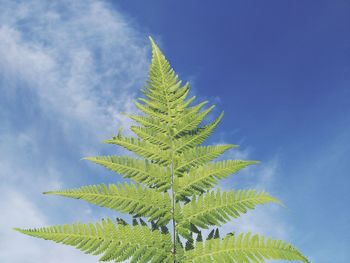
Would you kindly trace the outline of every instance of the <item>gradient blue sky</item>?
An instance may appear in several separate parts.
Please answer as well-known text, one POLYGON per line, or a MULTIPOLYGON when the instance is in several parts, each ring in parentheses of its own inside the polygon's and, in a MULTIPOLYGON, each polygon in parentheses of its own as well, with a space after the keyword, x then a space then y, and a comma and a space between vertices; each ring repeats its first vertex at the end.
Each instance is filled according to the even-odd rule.
POLYGON ((0 1, 0 189, 2 196, 0 203, 0 262, 91 263, 98 259, 81 254, 74 249, 23 236, 10 230, 12 226, 29 227, 68 223, 77 221, 88 222, 115 214, 79 201, 40 195, 43 191, 115 180, 110 172, 80 160, 84 155, 121 154, 122 150, 100 143, 103 139, 111 137, 120 126, 127 126, 131 123, 119 113, 124 111, 135 112, 132 100, 140 95, 138 91, 146 78, 151 55, 147 35, 153 36, 181 78, 190 81, 193 93, 200 100, 207 99, 217 105, 216 112, 225 110, 225 116, 215 135, 210 138, 211 143, 227 142, 239 144, 240 148, 229 153, 224 157, 261 160, 261 164, 239 173, 220 184, 226 188, 243 188, 252 187, 265 190, 279 198, 288 208, 262 207, 225 226, 223 230, 250 230, 291 241, 315 263, 345 263, 349 260, 350 232, 349 193, 350 143, 350 2, 345 0, 321 1, 206 1, 101 1, 83 0, 48 3, 49 1, 0 1))

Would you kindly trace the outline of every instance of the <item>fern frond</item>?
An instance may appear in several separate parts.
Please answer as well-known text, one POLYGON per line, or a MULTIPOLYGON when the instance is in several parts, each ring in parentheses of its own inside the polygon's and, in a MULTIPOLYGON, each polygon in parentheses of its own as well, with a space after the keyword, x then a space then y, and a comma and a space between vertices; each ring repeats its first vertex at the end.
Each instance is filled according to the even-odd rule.
POLYGON ((162 149, 163 150, 168 150, 170 146, 170 142, 169 137, 165 134, 157 132, 152 129, 145 127, 135 126, 131 126, 131 130, 139 137, 145 141, 147 141, 162 149))
POLYGON ((185 101, 187 96, 189 92, 189 85, 188 81, 182 88, 181 85, 182 81, 178 81, 175 85, 171 86, 167 91, 168 94, 166 95, 158 90, 151 89, 153 88, 151 87, 147 87, 147 90, 143 90, 143 92, 152 102, 156 102, 156 104, 160 104, 163 106, 173 108, 182 108, 182 109, 186 108, 189 103, 185 101))
POLYGON ((152 88, 146 87, 146 89, 143 89, 141 90, 146 97, 152 101, 154 101, 165 106, 167 105, 166 96, 160 92, 158 91, 152 90, 152 88))
POLYGON ((192 148, 203 143, 212 133, 219 123, 223 116, 223 112, 215 121, 210 124, 206 125, 206 126, 195 129, 182 136, 177 140, 173 143, 175 144, 173 150, 178 153, 180 153, 184 151, 192 148))
POLYGON ((206 164, 197 168, 190 169, 188 173, 185 173, 183 177, 176 178, 176 199, 181 200, 186 196, 191 196, 202 193, 212 188, 217 184, 217 180, 225 178, 230 175, 237 172, 242 169, 250 165, 258 163, 257 161, 228 160, 224 161, 219 161, 211 163, 206 164))
POLYGON ((246 213, 248 210, 253 209, 259 204, 263 204, 271 202, 280 203, 278 200, 263 192, 258 192, 254 190, 248 190, 228 191, 221 193, 219 188, 216 192, 212 191, 206 194, 200 195, 198 198, 194 197, 190 202, 184 205, 182 209, 183 219, 179 223, 182 227, 190 229, 190 224, 206 229, 211 225, 220 226, 230 220, 230 218, 238 218, 242 213, 246 213))
POLYGON ((252 238, 250 233, 246 234, 240 234, 236 237, 231 235, 226 236, 223 240, 219 239, 213 239, 196 243, 196 247, 191 250, 185 251, 185 258, 184 262, 188 263, 193 262, 243 262, 248 263, 265 262, 265 260, 291 260, 289 261, 298 260, 305 263, 309 263, 308 259, 303 256, 295 247, 281 240, 274 240, 269 238, 265 241, 264 236, 253 235, 252 238))
POLYGON ((209 113, 216 107, 213 105, 206 110, 202 111, 197 114, 197 109, 199 109, 204 105, 206 104, 206 100, 196 106, 180 115, 176 121, 176 136, 180 135, 181 137, 181 134, 192 130, 198 127, 209 113))
POLYGON ((216 119, 209 123, 204 120, 214 109, 214 105, 206 107, 207 101, 192 105, 195 96, 187 98, 190 90, 188 82, 184 85, 154 41, 150 38, 152 49, 152 61, 147 82, 142 91, 145 96, 134 102, 142 115, 126 115, 137 124, 130 126, 136 137, 123 137, 119 128, 118 134, 104 142, 120 146, 136 154, 139 158, 124 156, 105 156, 84 158, 137 182, 128 184, 92 185, 74 189, 46 192, 51 194, 83 200, 99 206, 112 209, 133 215, 131 223, 117 217, 117 226, 110 220, 95 224, 80 224, 57 226, 29 230, 15 229, 25 234, 73 246, 87 253, 102 254, 100 260, 120 262, 127 260, 132 263, 162 263, 204 262, 237 263, 262 262, 266 259, 280 259, 308 261, 292 246, 283 242, 269 239, 265 242, 264 237, 229 234, 222 240, 217 227, 259 205, 271 202, 279 203, 276 199, 263 192, 252 190, 229 191, 221 193, 220 190, 210 191, 219 180, 243 168, 257 162, 251 161, 232 160, 211 162, 226 151, 238 145, 202 145, 213 132, 223 117, 223 113, 216 119), (201 230, 208 229, 212 230, 204 242, 201 230), (171 220, 171 227, 166 226, 171 220))
POLYGON ((169 63, 158 47, 151 38, 150 40, 152 47, 152 60, 149 73, 149 78, 148 82, 149 86, 147 86, 148 90, 155 90, 161 92, 168 91, 168 89, 175 85, 179 82, 177 76, 174 72, 169 63))
POLYGON ((135 104, 141 111, 147 115, 151 116, 153 118, 159 120, 157 121, 169 122, 171 121, 171 117, 166 114, 166 112, 159 111, 153 108, 146 105, 140 104, 142 103, 135 102, 135 104))
POLYGON ((238 147, 235 145, 218 145, 214 146, 199 146, 191 149, 181 154, 180 157, 179 163, 175 170, 175 173, 180 175, 181 176, 183 172, 189 169, 194 167, 198 167, 206 163, 211 161, 216 158, 222 154, 226 151, 235 147, 238 147))
MULTIPOLYGON (((186 110, 193 101, 195 100, 196 96, 192 96, 192 97, 188 99, 181 105, 184 110, 186 110)), ((207 103, 206 101, 205 103, 207 103)), ((183 114, 182 115, 183 117, 183 114)))
MULTIPOLYGON (((190 90, 189 88, 189 84, 188 82, 182 87, 180 87, 169 95, 168 102, 169 100, 169 106, 173 108, 174 107, 176 107, 180 105, 184 108, 188 105, 188 102, 185 102, 190 90)), ((191 102, 194 99, 190 99, 191 102)), ((181 82, 181 80, 179 83, 180 86, 181 82)))
POLYGON ((156 100, 150 100, 143 98, 139 98, 137 99, 145 104, 143 105, 146 105, 153 109, 155 112, 159 112, 166 113, 168 109, 167 106, 167 104, 162 101, 156 100))
POLYGON ((155 161, 156 162, 162 164, 168 164, 170 159, 168 151, 164 151, 160 149, 152 144, 146 141, 141 140, 137 138, 129 137, 116 136, 111 139, 103 141, 106 143, 111 144, 115 144, 121 146, 134 153, 146 159, 155 161))
POLYGON ((41 238, 68 245, 73 246, 82 251, 88 254, 98 255, 103 254, 99 261, 109 261, 114 260, 118 263, 129 259, 133 262, 146 262, 150 261, 159 263, 166 262, 171 262, 172 256, 171 250, 172 246, 171 237, 169 234, 161 234, 158 230, 152 231, 147 227, 143 226, 115 225, 109 218, 107 221, 103 220, 102 223, 90 224, 84 224, 78 223, 71 225, 55 226, 36 229, 14 229, 20 232, 34 237, 41 238))
POLYGON ((140 159, 136 159, 126 156, 100 156, 96 157, 89 157, 83 158, 95 163, 103 166, 121 175, 125 178, 130 178, 137 182, 156 189, 157 190, 162 191, 166 190, 170 188, 171 179, 170 174, 170 169, 150 162, 145 160, 140 159))
POLYGON ((167 131, 167 127, 166 124, 163 123, 158 120, 146 116, 132 115, 128 114, 127 116, 133 120, 137 122, 145 127, 153 129, 155 132, 164 133, 164 135, 167 131))
POLYGON ((134 216, 140 216, 148 218, 150 221, 159 219, 158 225, 167 224, 171 218, 171 201, 168 192, 164 194, 158 191, 151 189, 143 188, 138 185, 125 183, 116 185, 114 183, 107 186, 105 184, 85 186, 80 188, 74 189, 55 191, 47 192, 44 194, 50 194, 63 196, 76 199, 80 199, 99 206, 113 209, 124 213, 128 213, 134 216))

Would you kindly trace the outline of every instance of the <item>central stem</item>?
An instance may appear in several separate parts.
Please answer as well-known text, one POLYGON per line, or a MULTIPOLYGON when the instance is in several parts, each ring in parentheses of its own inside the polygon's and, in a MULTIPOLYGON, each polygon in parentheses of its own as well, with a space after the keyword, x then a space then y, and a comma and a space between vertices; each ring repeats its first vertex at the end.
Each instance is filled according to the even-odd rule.
MULTIPOLYGON (((173 259, 174 263, 176 263, 176 225, 175 216, 176 200, 174 188, 174 181, 175 177, 174 170, 174 163, 173 154, 174 156, 173 147, 173 140, 172 123, 168 123, 167 127, 168 129, 168 134, 170 138, 170 163, 171 181, 171 185, 172 205, 172 215, 173 235, 173 259)), ((167 104, 168 110, 168 115, 171 119, 171 108, 170 110, 167 94, 166 95, 167 104)))
POLYGON ((173 149, 173 138, 172 129, 171 125, 170 128, 168 125, 168 130, 170 138, 170 164, 171 180, 171 184, 172 204, 172 215, 173 235, 173 257, 174 263, 176 263, 176 228, 175 213, 176 201, 174 187, 174 176, 175 178, 174 169, 173 149))
POLYGON ((176 203, 174 189, 173 184, 174 186, 174 177, 173 164, 173 160, 171 156, 171 180, 172 178, 171 182, 172 200, 172 214, 173 232, 173 247, 174 263, 176 263, 176 228, 175 213, 175 209, 176 203))

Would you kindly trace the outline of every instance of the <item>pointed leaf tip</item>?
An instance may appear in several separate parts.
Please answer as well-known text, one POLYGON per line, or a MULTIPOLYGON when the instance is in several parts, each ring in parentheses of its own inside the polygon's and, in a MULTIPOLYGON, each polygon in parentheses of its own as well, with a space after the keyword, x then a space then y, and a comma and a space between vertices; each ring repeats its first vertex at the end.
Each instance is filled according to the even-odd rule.
POLYGON ((158 47, 155 42, 153 38, 150 36, 148 37, 151 44, 152 48, 156 48, 154 47, 158 48, 158 47))
POLYGON ((276 203, 286 209, 288 209, 288 208, 285 204, 280 201, 276 199, 278 201, 276 203))
POLYGON ((96 157, 84 157, 79 160, 86 160, 91 161, 96 157))
POLYGON ((153 43, 154 43, 154 41, 152 37, 150 36, 148 36, 150 42, 153 43))
POLYGON ((52 191, 44 191, 46 192, 42 192, 42 194, 47 195, 53 194, 56 192, 52 191))
POLYGON ((24 229, 18 228, 19 227, 16 227, 12 228, 13 230, 21 233, 24 233, 24 229))
POLYGON ((150 37, 149 38, 151 45, 152 49, 152 53, 153 55, 156 54, 161 54, 159 55, 164 56, 161 51, 157 44, 156 43, 153 39, 154 38, 150 37))

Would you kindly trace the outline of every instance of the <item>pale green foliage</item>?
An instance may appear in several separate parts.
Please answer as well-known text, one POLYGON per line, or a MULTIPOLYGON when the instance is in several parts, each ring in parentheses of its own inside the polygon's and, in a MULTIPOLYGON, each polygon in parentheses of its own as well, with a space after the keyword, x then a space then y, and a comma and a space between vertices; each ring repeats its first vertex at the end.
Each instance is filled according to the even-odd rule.
POLYGON ((182 207, 181 215, 181 219, 178 224, 178 228, 181 234, 188 237, 190 233, 186 233, 192 223, 194 226, 206 229, 210 226, 220 226, 230 220, 230 217, 237 218, 243 213, 246 213, 248 209, 254 209, 257 204, 262 204, 270 202, 279 202, 267 194, 263 192, 258 193, 254 190, 232 191, 220 193, 220 189, 215 192, 213 191, 201 195, 197 198, 193 197, 191 201, 182 207))
POLYGON ((108 188, 106 185, 97 185, 87 186, 77 189, 62 191, 47 192, 47 194, 53 194, 87 201, 93 204, 117 210, 124 213, 128 213, 134 216, 140 216, 149 218, 150 221, 157 220, 165 224, 168 223, 171 218, 171 202, 168 194, 164 194, 147 188, 143 188, 139 185, 123 183, 125 184, 110 184, 108 188), (157 203, 157 206, 153 205, 157 203))
POLYGON ((102 254, 100 260, 121 262, 128 259, 132 262, 238 262, 262 262, 266 259, 271 259, 309 261, 291 245, 279 240, 274 240, 255 235, 251 237, 249 233, 236 235, 231 232, 221 239, 217 228, 260 204, 280 202, 266 193, 253 190, 239 190, 222 192, 218 189, 212 190, 220 180, 256 162, 239 160, 213 161, 219 156, 236 145, 217 145, 203 146, 202 144, 213 132, 223 117, 223 113, 211 123, 202 124, 204 120, 212 111, 214 106, 204 109, 207 101, 192 106, 195 97, 188 98, 189 84, 182 84, 159 49, 151 39, 153 53, 149 76, 143 92, 145 97, 134 103, 144 115, 127 115, 137 124, 130 128, 138 137, 124 137, 120 129, 117 135, 105 142, 123 147, 141 158, 136 158, 125 156, 110 156, 90 157, 86 159, 109 169, 126 178, 132 179, 136 183, 85 186, 77 189, 54 191, 45 193, 85 200, 90 203, 132 215, 134 220, 129 224, 118 217, 115 223, 108 219, 94 225, 77 224, 27 230, 15 229, 25 234, 73 246, 87 253, 102 254), (211 230, 205 241, 203 238, 202 228, 211 230))
POLYGON ((258 235, 250 236, 252 234, 248 233, 246 234, 239 234, 237 238, 233 235, 229 235, 222 239, 212 239, 205 242, 197 242, 196 246, 194 249, 186 251, 184 262, 214 262, 232 262, 264 262, 264 259, 274 259, 297 260, 307 262, 306 258, 292 246, 280 240, 265 239, 263 236, 259 237, 258 235))
POLYGON ((31 230, 26 230, 16 229, 25 234, 50 240, 60 243, 73 246, 87 253, 91 253, 95 255, 103 254, 100 260, 105 261, 115 260, 120 263, 131 257, 131 262, 147 262, 151 260, 154 262, 172 262, 172 256, 169 252, 172 247, 172 243, 170 235, 166 235, 157 230, 152 231, 146 226, 115 225, 111 220, 104 221, 103 219, 102 223, 90 224, 82 224, 78 223, 72 225, 56 226, 31 230))

